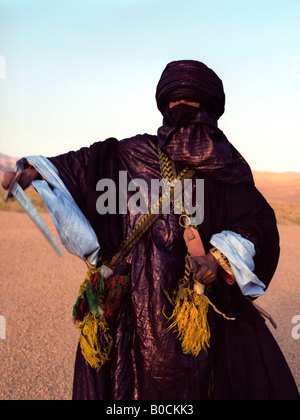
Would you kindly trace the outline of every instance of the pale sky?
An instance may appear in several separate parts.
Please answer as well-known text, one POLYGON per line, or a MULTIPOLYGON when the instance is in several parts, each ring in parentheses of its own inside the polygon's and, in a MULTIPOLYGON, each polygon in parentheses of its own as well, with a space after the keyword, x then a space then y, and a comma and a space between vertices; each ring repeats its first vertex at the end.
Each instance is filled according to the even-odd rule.
POLYGON ((300 0, 294 0, 42 0, 0 0, 0 152, 16 157, 35 154, 53 156, 113 137, 121 139, 145 132, 155 134, 163 119, 156 107, 155 92, 158 80, 167 63, 179 59, 194 59, 204 62, 216 72, 223 81, 227 99, 225 115, 219 120, 219 126, 234 145, 243 155, 254 170, 281 171, 300 171, 300 0))

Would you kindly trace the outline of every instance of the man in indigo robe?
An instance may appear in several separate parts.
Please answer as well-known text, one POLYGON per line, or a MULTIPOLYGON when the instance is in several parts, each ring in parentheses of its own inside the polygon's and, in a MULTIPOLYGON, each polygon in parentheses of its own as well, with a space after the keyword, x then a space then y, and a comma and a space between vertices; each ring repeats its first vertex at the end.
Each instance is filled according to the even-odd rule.
MULTIPOLYGON (((97 188, 98 180, 109 179, 115 182, 118 198, 120 171, 126 172, 128 180, 143 179, 151 190, 151 180, 162 178, 159 150, 175 163, 177 174, 186 166, 194 171, 194 179, 204 179, 204 218, 197 227, 207 254, 196 261, 195 278, 206 285, 210 299, 221 312, 235 320, 228 320, 209 307, 208 320, 211 334, 209 348, 201 351, 197 356, 184 353, 175 332, 168 329, 168 317, 172 312, 172 306, 165 293, 176 289, 185 271, 187 250, 178 214, 173 211, 158 218, 126 256, 126 268, 130 276, 130 290, 122 299, 120 306, 109 322, 113 343, 110 358, 100 369, 93 369, 85 360, 79 346, 76 356, 73 395, 73 399, 184 400, 229 399, 259 400, 299 399, 299 394, 290 370, 278 346, 252 300, 264 294, 275 272, 279 256, 279 240, 274 212, 255 186, 250 167, 218 127, 218 120, 224 111, 225 97, 222 82, 216 74, 204 64, 196 61, 185 60, 170 63, 163 72, 156 91, 157 106, 165 118, 156 135, 143 134, 119 141, 113 138, 53 158, 29 157, 21 161, 24 171, 20 183, 26 188, 32 181, 47 203, 47 197, 54 193, 56 198, 48 205, 55 220, 65 217, 55 205, 62 184, 91 226, 100 245, 89 252, 101 260, 108 260, 118 251, 123 240, 140 221, 144 215, 118 211, 114 214, 98 214, 97 201, 100 194, 97 188), (222 259, 230 265, 229 276, 221 276, 222 259), (52 182, 49 173, 54 174, 59 183, 52 182)), ((3 185, 6 189, 9 185, 13 174, 7 173, 3 185)))

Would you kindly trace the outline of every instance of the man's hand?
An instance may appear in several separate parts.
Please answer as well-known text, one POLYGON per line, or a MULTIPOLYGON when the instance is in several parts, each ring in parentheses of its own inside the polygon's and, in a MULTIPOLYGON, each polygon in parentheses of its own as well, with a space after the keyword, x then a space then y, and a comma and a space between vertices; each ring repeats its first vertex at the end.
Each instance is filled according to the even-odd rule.
POLYGON ((194 273, 194 280, 203 284, 209 285, 217 279, 217 274, 219 263, 214 256, 210 253, 204 256, 194 257, 189 257, 188 260, 190 268, 190 271, 194 273))
MULTIPOLYGON (((20 178, 18 182, 22 189, 24 189, 28 188, 33 180, 39 178, 40 174, 37 172, 35 168, 31 167, 26 169, 25 169, 20 178)), ((16 172, 5 172, 4 174, 4 178, 2 183, 2 187, 6 190, 8 190, 9 189, 14 178, 15 178, 16 172)), ((12 198, 12 197, 11 193, 8 197, 8 198, 12 198)))

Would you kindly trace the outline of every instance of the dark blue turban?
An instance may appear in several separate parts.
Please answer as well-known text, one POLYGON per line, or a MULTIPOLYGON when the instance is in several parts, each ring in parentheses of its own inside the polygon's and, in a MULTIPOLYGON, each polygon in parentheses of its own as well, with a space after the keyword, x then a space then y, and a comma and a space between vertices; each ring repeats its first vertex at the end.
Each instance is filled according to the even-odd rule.
POLYGON ((157 105, 162 114, 170 102, 181 100, 186 100, 198 102, 209 111, 207 112, 214 114, 218 120, 224 112, 225 108, 225 96, 221 79, 217 76, 215 72, 202 63, 194 60, 183 60, 170 62, 163 72, 157 87, 156 96, 157 105))

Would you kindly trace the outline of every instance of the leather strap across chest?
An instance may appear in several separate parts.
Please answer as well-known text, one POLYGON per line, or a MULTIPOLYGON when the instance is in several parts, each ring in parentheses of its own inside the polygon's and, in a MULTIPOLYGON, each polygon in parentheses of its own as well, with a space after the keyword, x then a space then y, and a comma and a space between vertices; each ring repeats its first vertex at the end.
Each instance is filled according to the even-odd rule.
MULTIPOLYGON (((166 192, 152 208, 148 212, 138 224, 126 238, 121 245, 119 252, 115 254, 108 267, 112 270, 123 261, 126 255, 148 230, 158 219, 164 213, 163 203, 169 196, 169 192, 166 192)), ((177 175, 174 162, 170 159, 158 148, 161 170, 163 179, 169 181, 169 182, 177 179, 182 182, 193 177, 196 172, 188 168, 183 169, 177 177, 177 175)), ((182 194, 182 184, 178 181, 171 190, 170 194, 170 198, 173 203, 178 198, 179 194, 182 194)))

